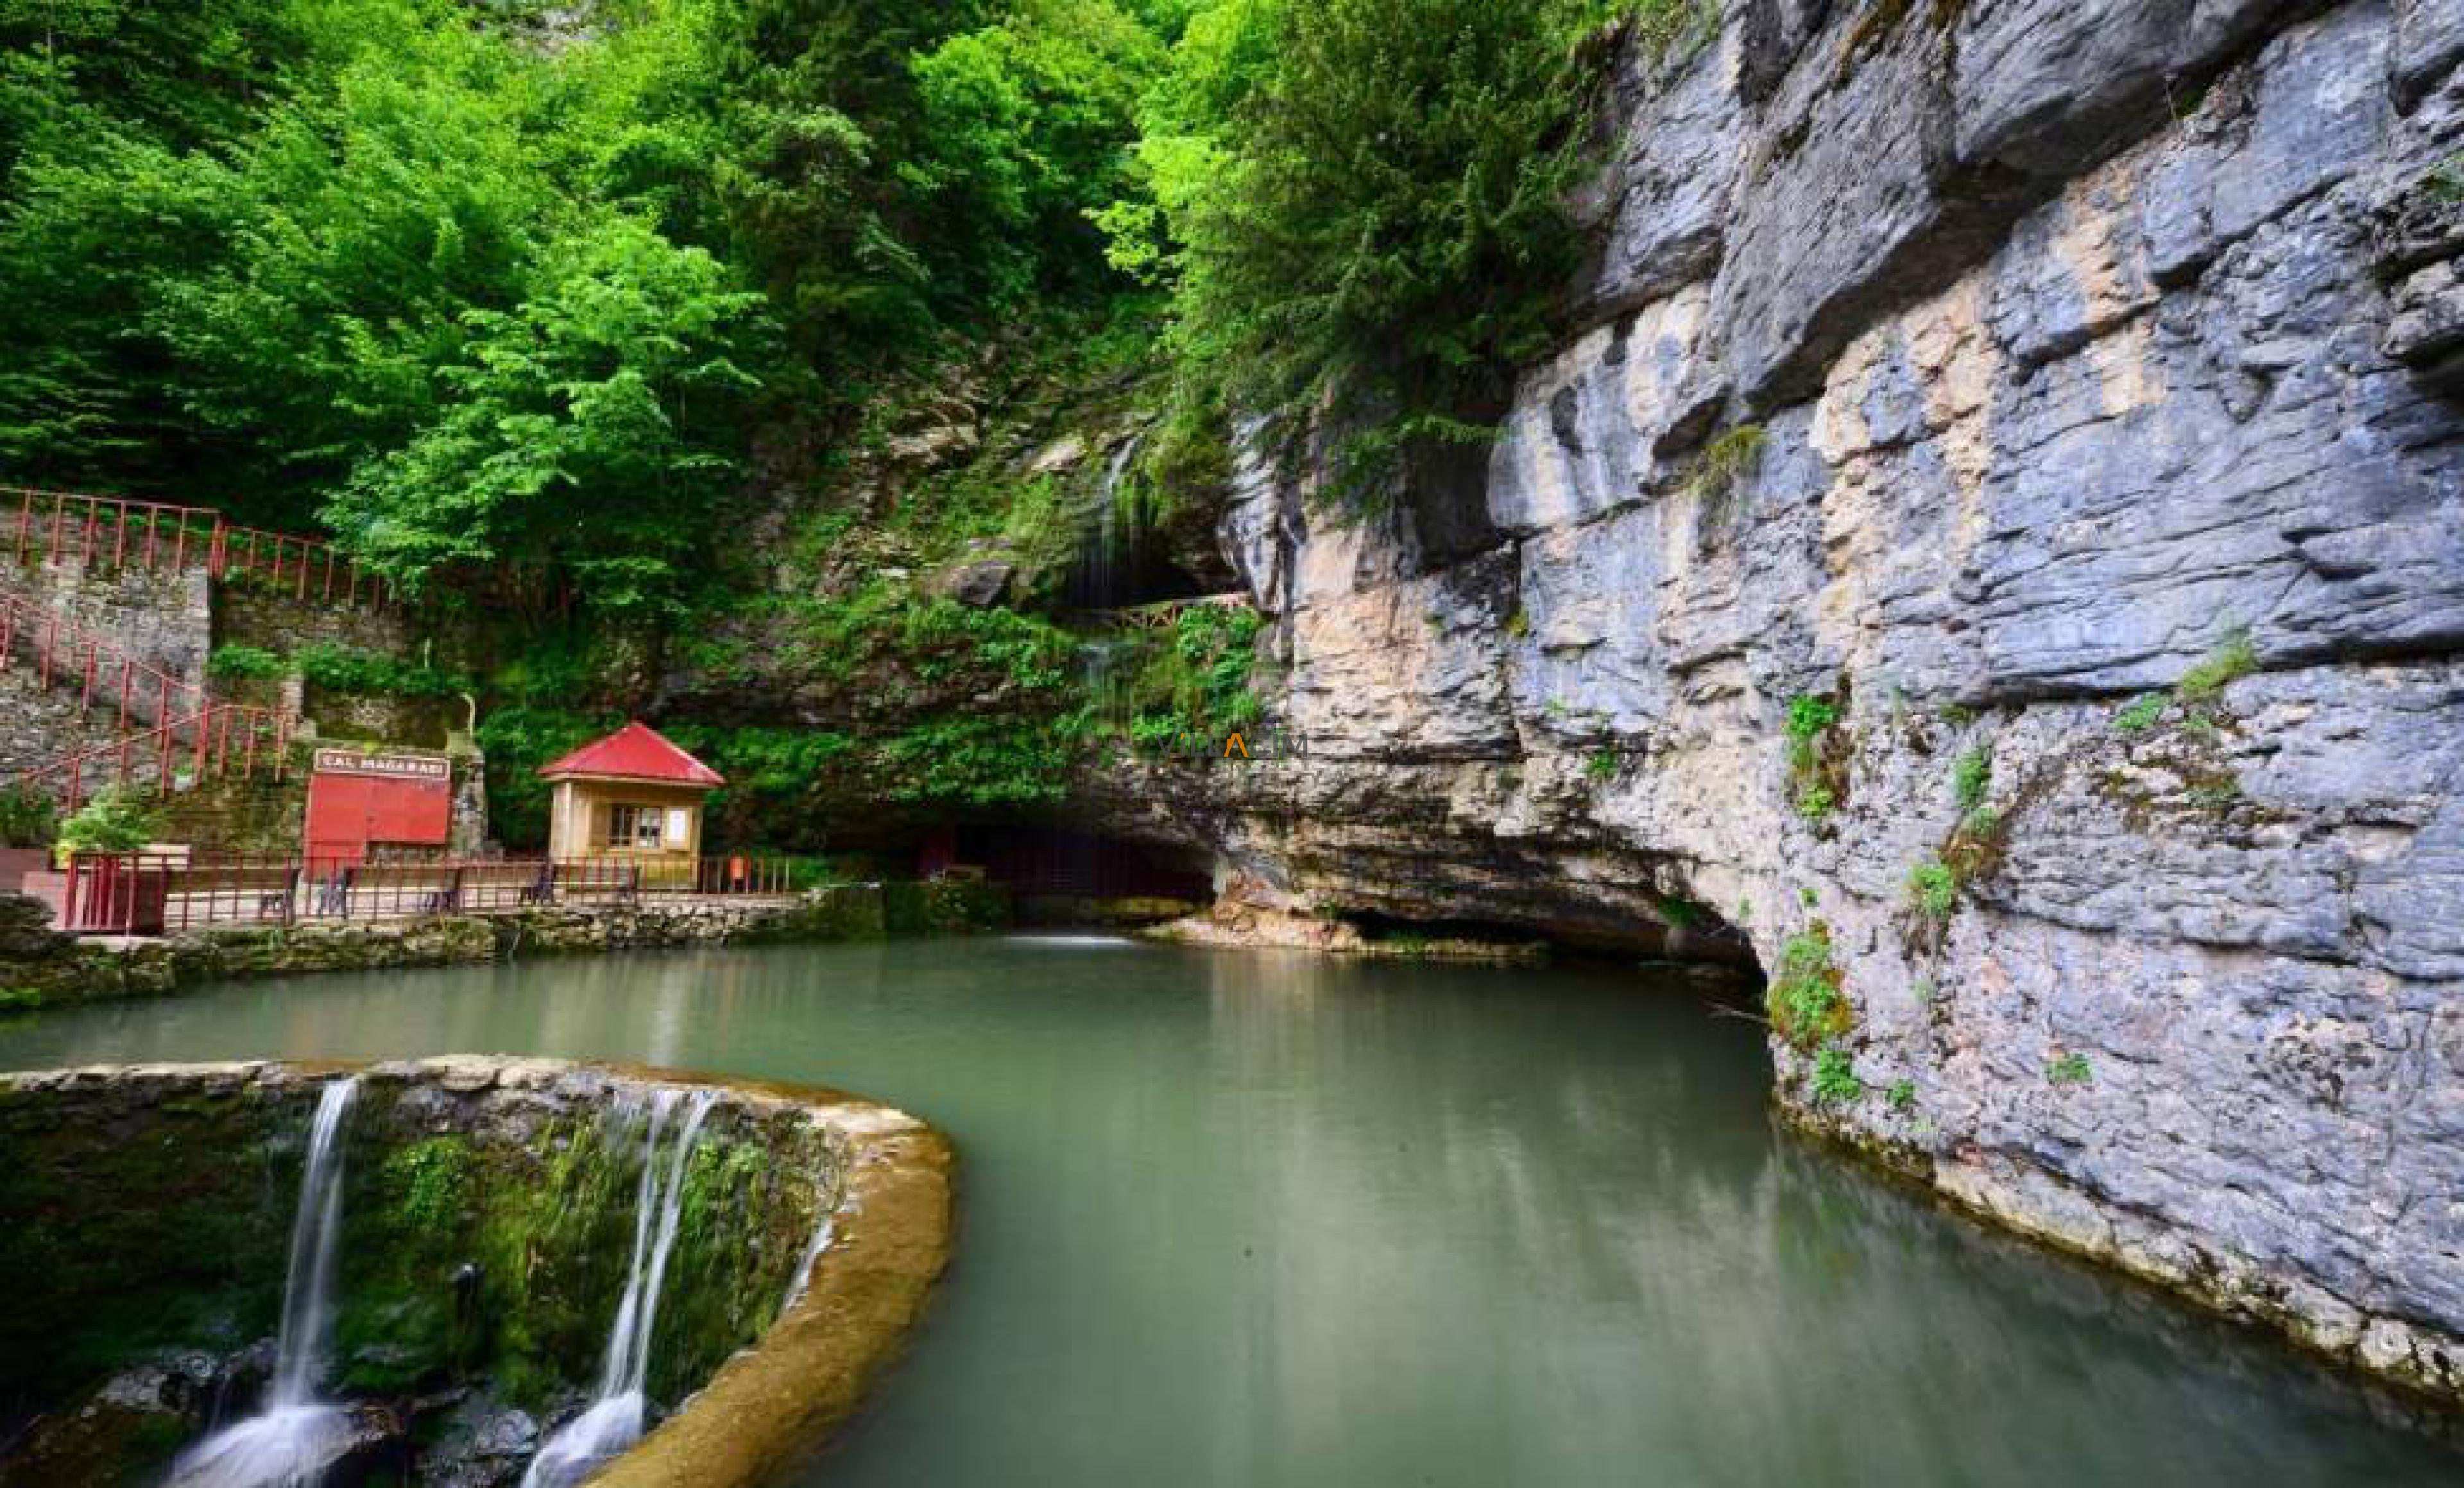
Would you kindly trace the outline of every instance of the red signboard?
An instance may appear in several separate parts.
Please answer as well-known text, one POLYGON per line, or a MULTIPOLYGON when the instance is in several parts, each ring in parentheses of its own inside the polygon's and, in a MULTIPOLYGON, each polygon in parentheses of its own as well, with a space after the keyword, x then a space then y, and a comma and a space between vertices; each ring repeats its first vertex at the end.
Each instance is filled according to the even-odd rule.
POLYGON ((404 755, 363 755, 328 750, 318 752, 308 792, 305 849, 310 860, 364 861, 370 844, 442 846, 449 842, 451 812, 451 766, 445 759, 404 755))

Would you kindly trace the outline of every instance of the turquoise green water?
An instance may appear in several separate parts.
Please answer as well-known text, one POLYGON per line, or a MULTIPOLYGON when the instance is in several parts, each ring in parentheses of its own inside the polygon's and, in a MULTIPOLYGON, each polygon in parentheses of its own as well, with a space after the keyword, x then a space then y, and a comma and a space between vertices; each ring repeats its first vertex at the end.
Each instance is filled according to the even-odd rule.
POLYGON ((1772 1128, 1757 1032, 1637 973, 1381 965, 1131 946, 1000 939, 616 958, 279 982, 0 1023, 0 1065, 279 1056, 393 1057, 463 1050, 608 1058, 844 1086, 905 1106, 943 1127, 961 1150, 958 1257, 910 1354, 808 1481, 837 1485, 1143 1485, 2418 1484, 2464 1482, 2464 1456, 2374 1412, 2365 1396, 2272 1344, 1971 1226, 1772 1128))

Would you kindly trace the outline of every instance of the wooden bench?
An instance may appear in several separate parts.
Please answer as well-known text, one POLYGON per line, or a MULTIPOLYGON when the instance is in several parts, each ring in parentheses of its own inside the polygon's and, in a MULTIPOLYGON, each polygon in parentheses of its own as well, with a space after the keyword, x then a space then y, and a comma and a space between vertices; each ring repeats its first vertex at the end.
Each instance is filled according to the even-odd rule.
POLYGON ((347 918, 359 895, 377 895, 384 909, 397 912, 407 908, 415 913, 449 913, 460 908, 460 869, 418 864, 360 864, 343 870, 341 911, 347 918))
POLYGON ((462 906, 473 910, 509 906, 527 907, 546 903, 553 887, 548 864, 532 860, 465 865, 461 870, 459 895, 462 906))
POLYGON ((214 865, 171 869, 168 892, 175 897, 205 897, 210 905, 226 897, 236 903, 246 903, 253 895, 254 919, 289 921, 293 914, 300 871, 297 864, 277 866, 214 865))
POLYGON ((561 863, 554 865, 553 894, 558 900, 585 896, 606 897, 628 905, 639 899, 642 880, 642 866, 634 864, 587 862, 583 863, 561 863))

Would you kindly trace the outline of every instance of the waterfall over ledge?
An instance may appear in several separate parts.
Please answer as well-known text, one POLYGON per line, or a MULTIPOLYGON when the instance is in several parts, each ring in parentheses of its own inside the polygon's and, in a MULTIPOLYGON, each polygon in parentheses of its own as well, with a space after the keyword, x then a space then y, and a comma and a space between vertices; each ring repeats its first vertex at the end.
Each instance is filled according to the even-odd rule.
POLYGON ((35 1406, 35 1423, 9 1450, 40 1481, 101 1470, 160 1477, 181 1439, 178 1483, 213 1488, 311 1481, 327 1463, 380 1467, 415 1483, 451 1470, 461 1481, 560 1482, 596 1468, 599 1482, 735 1485, 811 1449, 844 1417, 916 1316, 947 1252, 950 1150, 937 1133, 903 1113, 833 1092, 548 1061, 451 1058, 353 1069, 267 1063, 100 1068, 0 1076, 0 1160, 28 1178, 0 1196, 0 1265, 50 1280, 0 1325, 0 1392, 35 1406), (118 1427, 116 1374, 171 1356, 212 1372, 177 1423, 154 1417, 136 1433, 72 1430, 79 1421, 118 1427), (83 1245, 75 1266, 33 1267, 72 1231, 83 1245), (165 1456, 128 1458, 141 1436, 165 1456))

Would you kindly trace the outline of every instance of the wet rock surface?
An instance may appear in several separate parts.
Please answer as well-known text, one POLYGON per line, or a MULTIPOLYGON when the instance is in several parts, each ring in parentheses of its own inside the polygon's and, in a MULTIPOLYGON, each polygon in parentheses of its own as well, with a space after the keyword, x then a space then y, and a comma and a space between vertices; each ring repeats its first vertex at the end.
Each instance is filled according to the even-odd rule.
POLYGON ((1749 943, 1768 973, 1817 936, 1850 1012, 1831 1049, 1860 1094, 1815 1097, 1814 1048, 1772 1042, 1791 1113, 1925 1175, 1958 1201, 2413 1385, 2464 1391, 2464 399, 2460 395, 2464 8, 2449 2, 1832 6, 1727 4, 1718 38, 1687 59, 1628 66, 1617 95, 1622 144, 1595 211, 1608 236, 1556 354, 1529 367, 1485 474, 1485 542, 1461 552, 1462 513, 1432 536, 1422 500, 1346 517, 1260 465, 1245 466, 1218 535, 1273 630, 1282 747, 1249 762, 1146 761, 1089 774, 1081 794, 1124 833, 1213 846, 1254 912, 1516 924, 1655 950, 1684 934, 1749 943), (1926 909, 1910 880, 1930 864, 1948 872, 1949 900, 1926 909), (1799 746, 1789 724, 1800 697, 1837 713, 1799 746))

